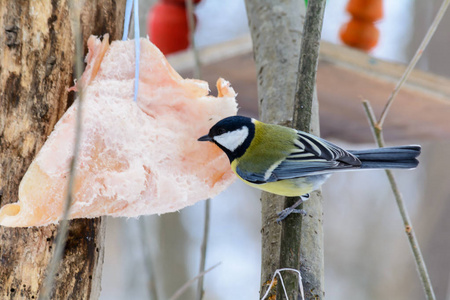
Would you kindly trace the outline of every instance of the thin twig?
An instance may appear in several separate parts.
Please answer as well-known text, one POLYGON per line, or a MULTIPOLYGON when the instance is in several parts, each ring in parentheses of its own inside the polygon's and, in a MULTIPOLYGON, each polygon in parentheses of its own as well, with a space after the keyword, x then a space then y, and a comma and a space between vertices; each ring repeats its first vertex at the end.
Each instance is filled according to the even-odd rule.
MULTIPOLYGON (((431 39, 438 26, 450 3, 450 0, 444 0, 437 14, 415 54, 395 88, 391 94, 381 114, 380 119, 377 123, 377 121, 369 101, 363 101, 363 105, 377 143, 379 147, 384 147, 384 139, 382 133, 382 128, 390 107, 401 88, 406 81, 431 39)), ((386 173, 392 188, 405 228, 406 233, 413 253, 418 271, 427 299, 435 299, 435 296, 423 257, 405 205, 402 197, 399 191, 395 178, 390 170, 386 170, 386 173)))
MULTIPOLYGON (((201 248, 201 255, 200 260, 199 273, 204 272, 205 268, 206 260, 207 248, 209 232, 210 224, 210 199, 207 199, 205 202, 204 226, 201 248)), ((203 289, 204 283, 204 277, 200 277, 198 282, 197 291, 197 295, 196 299, 201 300, 203 297, 204 287, 203 289)))
POLYGON ((201 77, 201 65, 198 50, 196 46, 194 35, 195 31, 195 24, 194 7, 193 0, 185 0, 186 2, 187 8, 187 12, 189 31, 189 38, 190 44, 194 57, 195 64, 194 65, 194 78, 200 79, 201 77))
MULTIPOLYGON (((189 33, 190 47, 192 51, 194 58, 194 78, 201 79, 201 65, 199 56, 199 52, 196 46, 194 35, 195 31, 195 24, 194 5, 193 0, 185 0, 187 8, 187 16, 189 29, 189 33)), ((205 200, 204 228, 201 249, 201 255, 200 259, 199 274, 205 271, 206 258, 208 239, 210 223, 210 199, 205 200)), ((196 299, 201 300, 203 297, 203 292, 204 280, 203 276, 199 278, 197 289, 197 295, 196 299)))
MULTIPOLYGON (((415 259, 416 265, 427 299, 432 300, 436 299, 422 254, 408 213, 394 176, 390 170, 385 170, 397 203, 409 242, 415 259)), ((376 119, 369 101, 364 100, 363 103, 369 122, 374 134, 374 136, 379 147, 384 147, 385 144, 382 135, 382 130, 380 127, 376 127, 376 119)))
POLYGON ((372 132, 378 146, 380 147, 384 147, 382 131, 381 127, 377 127, 377 122, 374 111, 373 110, 368 100, 363 100, 362 102, 370 125, 371 125, 372 132))
POLYGON ((448 280, 447 287, 446 296, 445 300, 450 300, 450 277, 449 275, 448 280))
POLYGON ((191 285, 198 279, 203 277, 204 275, 220 265, 221 263, 220 261, 219 263, 200 273, 196 276, 190 280, 185 283, 169 300, 175 300, 179 298, 189 287, 191 285))
POLYGON ((450 4, 450 0, 444 0, 435 18, 429 28, 425 36, 417 50, 414 56, 408 65, 404 73, 393 91, 389 97, 387 102, 382 112, 379 120, 376 126, 381 129, 383 125, 388 112, 393 102, 399 91, 407 79, 414 68, 416 64, 420 58, 435 32, 449 5, 450 4))
POLYGON ((152 228, 151 227, 148 221, 149 221, 149 216, 143 216, 138 220, 139 232, 139 236, 144 254, 144 259, 145 267, 148 277, 148 282, 147 287, 151 300, 158 300, 158 298, 156 286, 157 286, 156 282, 156 278, 153 266, 153 262, 151 256, 151 252, 149 244, 149 239, 150 235, 148 232, 148 228, 152 228))
MULTIPOLYGON (((57 270, 60 265, 67 238, 69 225, 69 215, 72 202, 78 155, 80 147, 82 126, 83 87, 81 84, 77 86, 79 95, 78 104, 76 115, 75 132, 75 137, 73 149, 73 158, 70 165, 68 184, 64 206, 63 216, 59 228, 55 243, 55 250, 47 268, 46 277, 43 284, 39 297, 40 300, 50 300, 57 270)), ((79 21, 78 19, 73 22, 75 41, 75 74, 77 79, 81 77, 83 65, 82 56, 83 51, 82 47, 82 39, 79 21)), ((76 5, 74 3, 72 9, 76 9, 76 5)), ((79 16, 79 13, 75 13, 75 16, 79 16)))
MULTIPOLYGON (((395 88, 391 94, 381 114, 380 119, 377 123, 377 121, 369 101, 363 101, 363 105, 377 143, 379 147, 384 147, 384 141, 382 133, 382 128, 390 107, 401 88, 406 81, 431 39, 438 26, 450 3, 450 0, 444 0, 437 14, 415 54, 395 88)), ((435 299, 435 295, 431 283, 415 233, 411 224, 410 218, 394 177, 390 170, 386 170, 386 173, 392 188, 405 228, 406 233, 413 253, 419 274, 427 299, 435 299)))

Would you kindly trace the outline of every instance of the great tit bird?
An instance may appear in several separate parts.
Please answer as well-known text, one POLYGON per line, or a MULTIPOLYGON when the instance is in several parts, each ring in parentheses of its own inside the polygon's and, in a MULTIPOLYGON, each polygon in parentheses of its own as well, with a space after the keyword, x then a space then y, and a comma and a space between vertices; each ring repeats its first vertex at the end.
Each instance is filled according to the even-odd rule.
POLYGON ((282 126, 263 123, 254 119, 242 116, 232 116, 221 120, 212 127, 207 135, 200 137, 197 141, 208 141, 214 143, 225 152, 229 159, 232 169, 241 180, 253 187, 272 193, 285 196, 303 196, 296 204, 280 213, 279 220, 283 219, 293 212, 303 212, 294 208, 309 197, 309 193, 319 188, 329 177, 332 173, 341 171, 367 169, 384 169, 403 168, 408 169, 415 168, 418 164, 416 157, 420 155, 421 147, 416 145, 383 148, 364 150, 351 150, 347 151, 332 143, 308 133, 282 126))

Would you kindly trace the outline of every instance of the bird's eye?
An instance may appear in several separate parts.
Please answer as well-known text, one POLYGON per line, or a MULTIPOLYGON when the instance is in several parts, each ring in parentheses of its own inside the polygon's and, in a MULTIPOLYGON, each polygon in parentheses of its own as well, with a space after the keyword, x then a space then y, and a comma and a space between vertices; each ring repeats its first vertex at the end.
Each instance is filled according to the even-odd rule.
POLYGON ((227 131, 223 128, 218 128, 217 131, 217 135, 221 135, 225 133, 227 131))

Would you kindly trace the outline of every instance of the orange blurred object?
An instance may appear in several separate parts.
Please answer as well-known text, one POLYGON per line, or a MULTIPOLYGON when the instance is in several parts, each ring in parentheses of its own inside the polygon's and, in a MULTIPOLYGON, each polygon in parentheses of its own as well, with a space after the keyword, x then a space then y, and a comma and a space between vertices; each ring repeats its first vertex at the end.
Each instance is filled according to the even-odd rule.
POLYGON ((378 42, 380 34, 374 23, 383 17, 383 5, 382 0, 349 0, 346 10, 351 14, 352 18, 350 21, 342 26, 339 33, 341 39, 346 45, 366 51, 370 50, 376 46, 378 42))
POLYGON ((381 19, 383 16, 383 5, 382 0, 350 0, 347 6, 347 10, 353 17, 355 19, 370 21, 374 22, 381 19))
POLYGON ((370 50, 376 46, 379 39, 379 31, 376 27, 372 22, 367 22, 356 19, 352 19, 347 23, 342 26, 340 32, 340 38, 346 45, 366 51, 370 50))
POLYGON ((154 6, 150 9, 148 16, 147 31, 150 39, 165 55, 187 49, 189 46, 189 29, 187 17, 187 12, 185 6, 173 3, 165 2, 154 4, 154 6))

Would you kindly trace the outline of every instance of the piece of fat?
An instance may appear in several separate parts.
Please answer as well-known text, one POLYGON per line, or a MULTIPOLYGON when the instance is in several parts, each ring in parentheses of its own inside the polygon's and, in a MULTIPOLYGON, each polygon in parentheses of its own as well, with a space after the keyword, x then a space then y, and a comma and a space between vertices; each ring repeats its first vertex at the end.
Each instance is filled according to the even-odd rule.
MULTIPOLYGON (((210 127, 223 118, 237 113, 237 106, 234 91, 224 79, 217 80, 218 97, 208 96, 208 83, 199 80, 183 79, 169 64, 162 53, 147 39, 140 39, 141 47, 139 87, 137 103, 133 101, 135 60, 134 41, 114 41, 108 46, 107 38, 102 42, 94 37, 88 40, 89 51, 86 70, 79 82, 83 87, 83 113, 81 142, 74 189, 74 197, 69 218, 91 218, 104 215, 131 217, 177 211, 198 201, 216 196, 234 181, 235 176, 230 169, 228 158, 218 147, 211 143, 198 142, 197 138, 207 133, 210 127)), ((78 98, 55 126, 54 130, 30 166, 19 185, 19 201, 2 207, 0 211, 0 225, 15 227, 40 226, 58 222, 61 217, 68 183, 69 165, 73 157, 76 111, 80 105, 78 98)))

